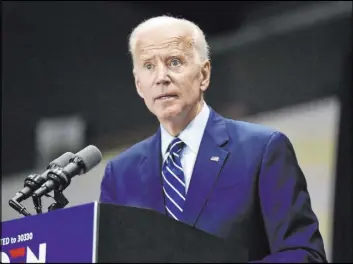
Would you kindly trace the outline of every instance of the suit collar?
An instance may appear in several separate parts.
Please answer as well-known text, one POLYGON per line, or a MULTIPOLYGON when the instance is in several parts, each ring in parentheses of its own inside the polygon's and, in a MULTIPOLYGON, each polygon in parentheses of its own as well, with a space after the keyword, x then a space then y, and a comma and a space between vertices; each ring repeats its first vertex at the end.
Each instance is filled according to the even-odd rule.
POLYGON ((139 175, 141 178, 141 182, 144 186, 143 191, 144 189, 143 195, 145 203, 149 205, 150 208, 155 210, 163 214, 166 213, 164 205, 164 198, 163 194, 161 174, 160 170, 161 166, 161 155, 160 151, 161 147, 160 132, 159 128, 156 133, 146 141, 146 143, 142 153, 144 157, 141 162, 141 166, 138 166, 139 170, 139 175))
POLYGON ((202 140, 192 175, 190 185, 186 196, 186 200, 184 206, 183 218, 180 220, 192 226, 196 224, 197 220, 201 213, 215 184, 228 156, 228 152, 224 147, 229 140, 229 136, 227 130, 225 120, 212 109, 210 107, 210 115, 202 140))
MULTIPOLYGON (((184 207, 184 213, 181 221, 190 225, 194 225, 201 213, 202 209, 206 203, 208 197, 221 170, 224 165, 228 155, 228 151, 224 148, 229 140, 229 136, 227 130, 225 120, 210 107, 210 114, 202 140, 197 158, 195 162, 194 168, 184 207)), ((155 134, 147 140, 143 153, 144 158, 140 167, 140 174, 145 185, 144 190, 144 197, 153 208, 163 214, 166 213, 164 205, 164 196, 162 187, 163 185, 161 174, 161 132, 159 128, 155 134)))
MULTIPOLYGON (((210 110, 208 105, 204 102, 201 110, 198 114, 187 126, 180 134, 178 137, 180 139, 185 143, 187 147, 191 149, 194 153, 198 153, 199 148, 203 135, 206 126, 209 119, 210 114, 210 110)), ((165 155, 167 149, 170 143, 173 141, 174 137, 167 132, 162 125, 160 125, 161 137, 161 145, 162 143, 161 149, 162 155, 165 155)))
POLYGON ((210 107, 210 115, 205 131, 208 135, 214 141, 217 146, 222 146, 228 142, 229 140, 229 136, 224 118, 221 116, 210 107))
MULTIPOLYGON (((217 146, 222 146, 228 142, 229 137, 225 122, 224 117, 221 116, 216 112, 208 105, 210 111, 203 138, 207 134, 209 138, 213 140, 217 146)), ((149 157, 151 155, 151 151, 154 151, 155 147, 158 145, 160 153, 161 147, 161 128, 159 127, 154 135, 149 138, 146 143, 147 143, 144 149, 143 154, 145 157, 149 157)), ((201 143, 202 145, 202 140, 201 143)))

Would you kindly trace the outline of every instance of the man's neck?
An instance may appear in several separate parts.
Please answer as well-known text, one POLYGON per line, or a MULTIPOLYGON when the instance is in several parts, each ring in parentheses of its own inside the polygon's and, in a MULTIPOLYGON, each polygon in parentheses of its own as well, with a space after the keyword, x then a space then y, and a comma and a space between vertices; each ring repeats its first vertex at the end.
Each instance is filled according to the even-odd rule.
POLYGON ((172 136, 175 137, 179 135, 201 111, 204 104, 204 103, 203 99, 202 101, 198 102, 195 106, 186 113, 186 115, 177 117, 172 119, 164 120, 160 121, 160 122, 168 133, 172 136))

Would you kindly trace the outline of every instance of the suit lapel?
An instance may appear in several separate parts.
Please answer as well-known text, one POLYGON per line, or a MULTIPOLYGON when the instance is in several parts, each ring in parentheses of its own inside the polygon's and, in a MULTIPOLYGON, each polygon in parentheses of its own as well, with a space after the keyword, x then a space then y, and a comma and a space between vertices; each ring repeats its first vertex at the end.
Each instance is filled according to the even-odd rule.
POLYGON ((182 221, 190 225, 194 225, 204 206, 228 155, 228 151, 222 147, 228 142, 229 138, 224 120, 210 108, 210 116, 203 136, 195 164, 184 207, 183 217, 182 221))
POLYGON ((142 189, 144 190, 143 199, 146 203, 148 205, 162 214, 166 213, 164 205, 164 198, 162 186, 161 171, 160 172, 161 164, 161 145, 160 128, 155 135, 151 137, 150 141, 148 142, 144 151, 144 159, 142 160, 141 171, 140 169, 141 183, 144 185, 142 189))

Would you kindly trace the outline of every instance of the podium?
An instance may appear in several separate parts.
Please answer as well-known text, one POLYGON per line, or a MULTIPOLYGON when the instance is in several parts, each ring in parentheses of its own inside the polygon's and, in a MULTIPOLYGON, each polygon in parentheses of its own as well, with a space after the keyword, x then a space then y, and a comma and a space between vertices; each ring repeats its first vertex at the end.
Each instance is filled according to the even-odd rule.
POLYGON ((94 202, 78 206, 53 211, 39 215, 30 216, 8 221, 2 223, 1 250, 1 263, 12 262, 62 262, 84 263, 107 262, 165 262, 169 263, 176 262, 247 262, 246 253, 222 239, 170 218, 152 210, 146 209, 94 202))

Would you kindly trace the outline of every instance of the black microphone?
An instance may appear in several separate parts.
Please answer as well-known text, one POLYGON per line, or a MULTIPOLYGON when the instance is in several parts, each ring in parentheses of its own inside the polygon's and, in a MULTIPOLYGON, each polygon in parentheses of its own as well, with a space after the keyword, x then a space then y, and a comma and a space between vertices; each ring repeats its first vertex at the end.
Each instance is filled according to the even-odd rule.
POLYGON ((84 174, 91 170, 94 167, 99 164, 102 158, 102 155, 99 149, 92 145, 87 146, 87 147, 75 154, 73 158, 71 158, 69 164, 62 168, 58 167, 50 170, 48 174, 48 180, 38 189, 32 195, 35 200, 46 194, 54 190, 62 191, 70 184, 71 180, 74 176, 84 174))
POLYGON ((28 176, 25 180, 24 184, 24 188, 16 193, 15 197, 11 200, 14 200, 20 203, 22 201, 30 197, 33 193, 35 191, 44 183, 48 180, 48 173, 53 169, 59 167, 64 167, 69 164, 70 160, 74 157, 74 154, 70 152, 66 152, 56 159, 51 162, 48 166, 46 171, 44 173, 40 174, 32 174, 28 176))
POLYGON ((16 194, 13 198, 9 200, 9 205, 17 211, 25 216, 29 216, 30 214, 23 205, 19 203, 32 195, 34 191, 36 191, 43 183, 47 181, 48 177, 48 173, 54 168, 66 166, 74 156, 74 154, 70 152, 66 152, 58 158, 51 162, 48 166, 46 171, 42 174, 31 174, 25 179, 24 188, 16 193, 16 194))

